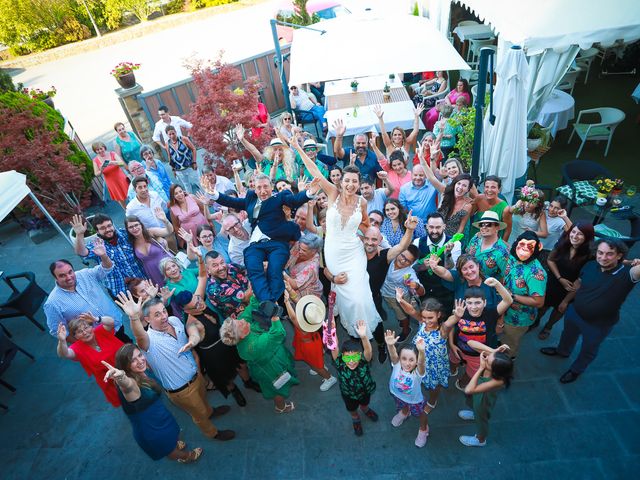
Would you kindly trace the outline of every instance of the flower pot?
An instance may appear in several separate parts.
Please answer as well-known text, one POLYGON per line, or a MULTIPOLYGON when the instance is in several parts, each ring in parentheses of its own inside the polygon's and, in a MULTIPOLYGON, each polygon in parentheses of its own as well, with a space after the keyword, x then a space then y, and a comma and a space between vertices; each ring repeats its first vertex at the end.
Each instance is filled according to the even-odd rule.
POLYGON ((527 139, 527 150, 530 152, 534 151, 541 146, 542 142, 542 138, 536 138, 532 139, 527 139))
POLYGON ((357 91, 357 87, 351 87, 353 93, 356 93, 357 91))
POLYGON ((116 77, 117 82, 121 85, 122 88, 127 89, 133 88, 136 84, 136 81, 134 72, 132 70, 132 72, 116 77))
POLYGON ((51 97, 49 96, 46 97, 41 100, 46 104, 52 108, 55 108, 54 103, 51 97))
POLYGON ((391 98, 390 92, 383 92, 383 101, 385 102, 389 102, 391 98))
MULTIPOLYGON (((85 244, 85 245, 89 245, 93 244, 93 241, 97 238, 97 234, 88 235, 87 236, 85 232, 85 238, 84 236, 85 244)), ((74 230, 72 227, 69 232, 69 237, 73 244, 75 244, 76 239, 76 235, 74 230)), ((90 227, 90 223, 94 217, 94 215, 90 215, 86 217, 86 222, 90 227)))

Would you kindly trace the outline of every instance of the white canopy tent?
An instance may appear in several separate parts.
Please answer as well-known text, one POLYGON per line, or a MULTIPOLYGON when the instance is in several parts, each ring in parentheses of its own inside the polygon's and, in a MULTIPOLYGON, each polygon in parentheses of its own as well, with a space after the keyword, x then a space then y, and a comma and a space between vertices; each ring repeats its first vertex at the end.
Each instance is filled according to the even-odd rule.
POLYGON ((26 183, 26 176, 18 172, 12 170, 10 171, 0 172, 0 222, 27 196, 30 196, 33 201, 43 213, 58 232, 73 246, 72 242, 29 188, 26 183))
POLYGON ((295 31, 291 48, 290 85, 299 85, 305 83, 397 73, 443 70, 468 70, 469 67, 442 33, 437 30, 429 19, 405 14, 379 18, 372 13, 361 16, 352 15, 336 18, 312 25, 313 30, 301 28, 295 31))

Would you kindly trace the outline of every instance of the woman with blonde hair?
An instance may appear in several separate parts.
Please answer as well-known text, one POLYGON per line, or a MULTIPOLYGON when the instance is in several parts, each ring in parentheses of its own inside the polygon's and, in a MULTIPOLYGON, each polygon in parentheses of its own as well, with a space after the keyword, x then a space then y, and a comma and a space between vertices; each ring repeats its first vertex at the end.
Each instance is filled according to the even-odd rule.
POLYGON ((234 130, 237 138, 252 155, 254 159, 254 165, 249 161, 249 166, 264 173, 274 181, 285 179, 292 182, 297 181, 297 176, 294 153, 278 138, 272 139, 269 144, 262 153, 251 143, 245 138, 245 129, 241 124, 237 124, 234 130))

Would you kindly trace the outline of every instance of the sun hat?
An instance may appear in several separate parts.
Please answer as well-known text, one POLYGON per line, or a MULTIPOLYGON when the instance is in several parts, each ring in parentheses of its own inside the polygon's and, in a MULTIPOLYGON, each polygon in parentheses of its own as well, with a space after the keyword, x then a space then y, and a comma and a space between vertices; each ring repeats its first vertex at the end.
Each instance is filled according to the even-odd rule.
POLYGON ((306 295, 299 300, 296 305, 296 314, 299 326, 304 332, 314 332, 320 329, 325 319, 326 307, 320 298, 314 295, 306 295))
POLYGON ((284 145, 282 141, 278 138, 275 138, 270 141, 269 146, 273 147, 276 146, 282 146, 284 145))
POLYGON ((309 138, 304 141, 303 148, 311 147, 316 148, 317 148, 317 144, 314 139, 309 138))
POLYGON ((499 230, 503 230, 507 227, 506 223, 501 221, 497 213, 491 210, 486 210, 488 211, 483 212, 482 217, 477 221, 473 223, 473 226, 479 229, 480 228, 479 224, 486 222, 491 222, 499 224, 499 230))

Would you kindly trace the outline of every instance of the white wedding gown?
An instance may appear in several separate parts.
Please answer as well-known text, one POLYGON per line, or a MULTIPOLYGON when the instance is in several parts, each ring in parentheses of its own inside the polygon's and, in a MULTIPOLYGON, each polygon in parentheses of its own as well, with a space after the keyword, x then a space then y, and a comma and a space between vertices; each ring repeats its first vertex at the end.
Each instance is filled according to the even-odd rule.
POLYGON ((326 215, 325 260, 327 267, 334 276, 345 271, 349 280, 344 284, 332 284, 332 288, 336 293, 335 313, 340 315, 340 320, 343 326, 351 336, 358 338, 355 327, 356 320, 366 320, 369 339, 381 319, 375 307, 371 293, 367 268, 367 260, 363 244, 356 232, 362 220, 362 212, 359 203, 343 228, 340 212, 337 207, 338 199, 333 204, 329 207, 326 215))

